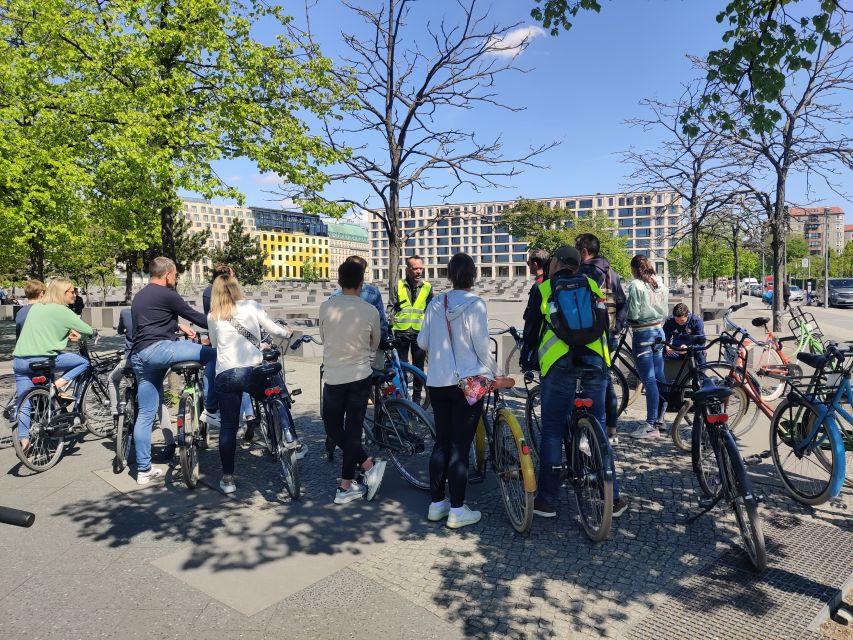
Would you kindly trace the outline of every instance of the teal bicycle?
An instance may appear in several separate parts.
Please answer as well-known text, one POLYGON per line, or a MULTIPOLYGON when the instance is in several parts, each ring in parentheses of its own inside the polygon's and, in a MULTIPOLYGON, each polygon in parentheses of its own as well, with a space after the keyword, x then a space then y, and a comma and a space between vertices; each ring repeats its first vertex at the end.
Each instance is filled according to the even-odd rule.
POLYGON ((853 348, 839 349, 837 345, 829 343, 824 354, 798 353, 798 359, 816 370, 804 388, 793 379, 789 380, 790 392, 778 407, 771 420, 770 451, 775 466, 784 485, 796 500, 806 505, 819 505, 838 495, 844 484, 853 485, 850 469, 853 465, 853 433, 850 428, 853 423, 850 407, 853 403, 853 389, 850 382, 853 365, 853 348))

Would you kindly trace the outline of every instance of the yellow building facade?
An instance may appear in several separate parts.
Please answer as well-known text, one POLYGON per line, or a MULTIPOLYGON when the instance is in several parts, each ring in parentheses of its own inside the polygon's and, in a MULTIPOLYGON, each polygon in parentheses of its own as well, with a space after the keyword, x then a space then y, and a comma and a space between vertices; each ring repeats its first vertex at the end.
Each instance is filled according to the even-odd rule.
POLYGON ((311 236, 306 234, 269 231, 258 231, 257 234, 261 248, 267 255, 264 263, 267 269, 265 280, 298 280, 303 278, 303 268, 306 260, 310 260, 313 265, 317 270, 317 278, 322 279, 329 279, 330 267, 329 238, 320 236, 311 236))

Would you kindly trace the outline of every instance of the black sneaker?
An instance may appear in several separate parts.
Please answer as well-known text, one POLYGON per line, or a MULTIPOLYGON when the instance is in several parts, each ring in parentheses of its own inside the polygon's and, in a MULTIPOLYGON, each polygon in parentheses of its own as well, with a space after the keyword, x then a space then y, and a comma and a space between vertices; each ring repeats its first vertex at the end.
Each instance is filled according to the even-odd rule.
POLYGON ((176 450, 176 445, 173 441, 173 443, 167 444, 162 450, 159 456, 159 462, 170 462, 174 457, 176 450))
POLYGON ((534 500, 534 514, 541 517, 550 518, 557 517, 556 509, 543 499, 536 497, 534 500))
POLYGON ((245 425, 245 431, 243 437, 243 442, 250 442, 254 439, 255 428, 258 421, 256 418, 252 419, 246 420, 245 425))

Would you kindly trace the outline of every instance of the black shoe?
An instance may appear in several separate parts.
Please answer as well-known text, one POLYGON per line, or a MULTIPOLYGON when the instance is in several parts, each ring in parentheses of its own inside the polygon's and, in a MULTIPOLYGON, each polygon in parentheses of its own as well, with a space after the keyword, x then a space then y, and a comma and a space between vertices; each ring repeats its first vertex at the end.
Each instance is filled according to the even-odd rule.
POLYGON ((534 514, 541 517, 550 518, 557 517, 556 509, 543 499, 536 497, 534 500, 534 514))
POLYGON ((159 462, 170 462, 174 457, 176 450, 176 445, 173 441, 173 443, 167 444, 162 450, 159 456, 159 462))

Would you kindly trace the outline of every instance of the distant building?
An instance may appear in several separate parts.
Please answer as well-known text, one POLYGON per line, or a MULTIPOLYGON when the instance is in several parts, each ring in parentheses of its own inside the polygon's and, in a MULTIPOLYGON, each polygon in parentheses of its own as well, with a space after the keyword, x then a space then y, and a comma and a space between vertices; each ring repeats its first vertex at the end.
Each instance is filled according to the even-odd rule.
POLYGON ((824 207, 815 207, 811 208, 789 208, 789 216, 791 233, 803 236, 811 254, 823 255, 826 251, 827 247, 839 253, 843 251, 845 240, 844 211, 839 207, 828 207, 828 216, 824 217, 824 207))
POLYGON ((327 226, 317 215, 285 210, 259 207, 250 207, 255 227, 259 231, 274 231, 288 233, 300 233, 315 236, 328 236, 327 226))
MULTIPOLYGON (((200 232, 206 229, 210 229, 210 237, 207 245, 208 249, 221 248, 226 240, 232 222, 238 218, 242 221, 246 232, 254 236, 255 229, 254 218, 250 209, 233 204, 213 204, 208 200, 193 198, 185 198, 182 202, 182 213, 190 223, 190 232, 200 232)), ((200 261, 189 266, 184 276, 196 284, 208 281, 209 271, 212 267, 207 257, 200 261)))
POLYGON ((844 246, 851 241, 853 241, 853 225, 844 225, 844 246))
POLYGON ((367 229, 354 224, 344 223, 327 223, 329 242, 329 277, 333 280, 337 279, 338 268, 349 256, 356 255, 363 257, 370 264, 370 253, 367 229))
MULTIPOLYGON (((447 276, 447 263, 453 254, 461 251, 470 254, 477 265, 478 278, 528 278, 527 257, 527 243, 521 238, 511 236, 501 221, 502 212, 512 208, 514 200, 455 204, 445 203, 401 209, 401 225, 404 232, 424 229, 406 241, 402 257, 417 254, 423 257, 427 279, 441 279, 447 276)), ((683 214, 680 198, 673 192, 654 192, 650 193, 620 193, 550 198, 533 198, 552 208, 571 208, 579 218, 601 210, 616 224, 618 234, 625 238, 629 252, 646 254, 651 260, 658 274, 668 279, 667 254, 677 241, 683 214)), ((368 211, 371 248, 370 266, 374 281, 386 281, 388 277, 389 253, 385 229, 376 211, 368 211)))
POLYGON ((264 263, 267 269, 265 280, 294 280, 303 278, 303 270, 306 260, 310 260, 318 271, 318 278, 323 279, 329 279, 330 275, 329 262, 329 238, 324 236, 310 236, 303 233, 288 233, 276 231, 262 231, 257 232, 260 242, 261 249, 266 252, 267 256, 264 263))

